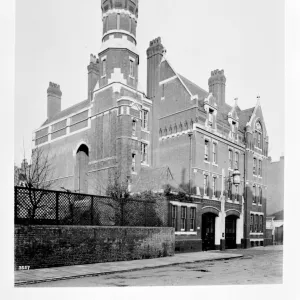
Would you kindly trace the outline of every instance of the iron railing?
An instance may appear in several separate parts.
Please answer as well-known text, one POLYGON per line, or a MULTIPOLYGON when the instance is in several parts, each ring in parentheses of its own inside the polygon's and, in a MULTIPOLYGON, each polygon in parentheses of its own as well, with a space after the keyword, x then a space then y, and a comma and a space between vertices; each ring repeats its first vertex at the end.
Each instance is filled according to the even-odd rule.
POLYGON ((158 227, 168 226, 168 201, 148 201, 136 200, 129 198, 116 200, 110 197, 84 194, 80 194, 68 192, 36 189, 23 187, 15 187, 15 224, 40 225, 70 225, 105 226, 135 226, 158 227))

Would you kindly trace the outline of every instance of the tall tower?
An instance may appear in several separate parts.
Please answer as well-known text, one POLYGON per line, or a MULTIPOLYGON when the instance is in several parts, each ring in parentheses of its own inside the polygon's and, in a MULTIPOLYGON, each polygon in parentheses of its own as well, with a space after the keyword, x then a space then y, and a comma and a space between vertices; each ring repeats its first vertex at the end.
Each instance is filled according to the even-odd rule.
POLYGON ((224 74, 224 70, 218 70, 218 69, 211 72, 211 76, 208 81, 209 88, 209 92, 213 94, 213 96, 217 98, 218 106, 223 106, 225 103, 225 92, 226 82, 226 78, 224 74))
POLYGON ((138 0, 101 0, 103 27, 102 47, 99 54, 100 88, 112 82, 120 82, 130 86, 136 89, 138 85, 138 75, 139 55, 136 47, 137 43, 136 38, 136 33, 138 14, 138 0))

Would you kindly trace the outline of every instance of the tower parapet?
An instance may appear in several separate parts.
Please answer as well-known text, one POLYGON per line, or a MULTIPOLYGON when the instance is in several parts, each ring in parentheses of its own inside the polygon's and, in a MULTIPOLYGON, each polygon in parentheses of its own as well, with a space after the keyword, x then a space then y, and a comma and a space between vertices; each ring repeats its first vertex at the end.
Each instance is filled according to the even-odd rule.
POLYGON ((211 72, 211 76, 208 81, 209 88, 209 92, 213 94, 217 99, 219 107, 225 104, 225 94, 226 78, 224 74, 224 70, 218 70, 218 69, 211 72))

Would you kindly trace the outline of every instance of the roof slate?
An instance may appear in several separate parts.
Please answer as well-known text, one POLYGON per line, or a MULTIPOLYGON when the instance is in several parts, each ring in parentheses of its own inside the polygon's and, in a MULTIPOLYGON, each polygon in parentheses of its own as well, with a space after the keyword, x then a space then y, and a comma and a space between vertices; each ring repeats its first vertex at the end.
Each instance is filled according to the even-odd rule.
POLYGON ((210 94, 209 93, 200 87, 189 80, 183 76, 179 74, 178 75, 180 78, 184 83, 191 93, 193 95, 198 95, 199 99, 201 97, 206 97, 210 94))
POLYGON ((76 113, 85 108, 89 107, 90 103, 90 101, 89 100, 85 100, 72 106, 64 110, 55 115, 51 118, 46 120, 42 125, 43 126, 44 126, 55 121, 76 113))

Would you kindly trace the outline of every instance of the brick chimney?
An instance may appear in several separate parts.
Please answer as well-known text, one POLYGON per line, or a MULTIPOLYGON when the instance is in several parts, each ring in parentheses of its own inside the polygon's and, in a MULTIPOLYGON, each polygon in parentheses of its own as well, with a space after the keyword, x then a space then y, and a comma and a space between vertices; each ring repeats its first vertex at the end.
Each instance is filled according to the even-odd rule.
POLYGON ((226 82, 226 78, 224 74, 224 70, 218 70, 218 69, 211 72, 211 76, 208 81, 209 88, 209 92, 212 93, 214 97, 216 97, 218 106, 223 106, 225 103, 225 92, 226 82))
POLYGON ((92 53, 90 56, 90 63, 87 68, 88 72, 88 98, 91 102, 92 98, 92 93, 99 79, 100 74, 99 69, 99 61, 92 53))
POLYGON ((47 118, 49 119, 51 118, 61 111, 61 99, 62 93, 60 89, 60 86, 57 84, 50 82, 47 91, 47 118))
POLYGON ((159 37, 150 42, 149 48, 147 50, 147 96, 151 99, 153 99, 156 95, 156 94, 158 87, 159 75, 158 77, 159 66, 162 60, 163 56, 166 51, 164 47, 161 42, 161 38, 159 37))

